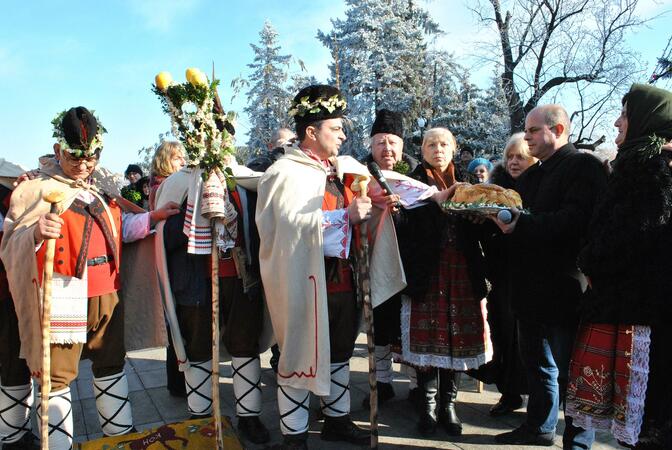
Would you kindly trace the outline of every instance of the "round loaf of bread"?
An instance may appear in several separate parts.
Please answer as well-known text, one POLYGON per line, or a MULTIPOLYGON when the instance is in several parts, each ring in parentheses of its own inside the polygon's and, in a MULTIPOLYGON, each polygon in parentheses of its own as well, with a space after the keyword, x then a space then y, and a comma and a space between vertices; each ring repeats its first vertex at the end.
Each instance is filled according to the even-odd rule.
POLYGON ((505 189, 499 186, 490 184, 483 184, 471 185, 465 184, 457 187, 454 195, 452 201, 458 203, 471 203, 496 205, 506 207, 511 207, 522 208, 522 201, 519 195, 516 191, 509 189, 505 189))

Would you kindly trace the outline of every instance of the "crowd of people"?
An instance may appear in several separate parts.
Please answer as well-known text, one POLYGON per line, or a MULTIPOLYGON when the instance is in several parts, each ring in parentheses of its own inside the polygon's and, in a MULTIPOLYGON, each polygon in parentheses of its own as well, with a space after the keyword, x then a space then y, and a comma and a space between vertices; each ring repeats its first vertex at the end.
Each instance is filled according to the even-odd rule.
POLYGON ((460 372, 496 385, 502 396, 489 412, 498 417, 527 406, 523 425, 495 437, 493 444, 554 446, 560 407, 565 411, 564 449, 591 449, 597 429, 610 432, 624 448, 672 449, 672 389, 666 378, 672 367, 672 354, 664 348, 672 339, 666 320, 672 313, 668 256, 672 246, 672 92, 637 84, 622 99, 615 158, 609 165, 570 144, 571 122, 562 105, 541 105, 528 112, 523 130, 503 143, 502 162, 474 156, 447 127, 435 127, 425 131, 418 160, 404 151, 404 130, 401 112, 379 109, 370 131, 370 152, 361 162, 338 153, 346 137, 344 126, 347 106, 341 92, 333 86, 313 85, 299 91, 291 104, 296 129, 277 129, 265 153, 244 167, 231 160, 229 167, 239 183, 225 190, 223 227, 210 227, 202 168, 190 166, 182 143, 165 141, 157 148, 148 178, 132 163, 125 172, 129 185, 115 193, 95 177, 102 149, 101 124, 86 107, 74 107, 56 121, 54 155, 41 159, 39 169, 1 187, 0 310, 0 441, 3 449, 39 448, 29 425, 34 402, 32 377, 39 382, 47 371, 50 381, 48 420, 50 449, 68 449, 74 444, 70 384, 78 375, 79 358, 91 358, 98 419, 106 437, 134 432, 125 362, 124 307, 134 300, 123 288, 124 243, 152 238, 164 319, 139 327, 144 332, 164 327, 168 336, 167 376, 170 393, 186 397, 186 409, 193 419, 213 415, 212 303, 214 288, 218 293, 222 343, 231 358, 238 432, 257 445, 272 440, 262 419, 261 354, 273 345, 282 449, 307 449, 310 393, 320 397, 323 440, 367 445, 370 434, 350 419, 350 362, 360 328, 365 288, 374 307, 373 320, 378 407, 394 398, 392 361, 398 361, 409 380, 419 435, 432 437, 440 426, 451 437, 463 433, 456 407, 460 372), (519 192, 524 208, 510 207, 511 221, 495 215, 453 215, 441 206, 466 182, 495 184, 519 192), (51 322, 41 321, 42 290, 50 285, 51 322), (50 361, 43 360, 42 329, 50 328, 50 361), (373 163, 382 169, 390 189, 371 178, 373 163), (228 244, 211 262, 213 241, 228 244), (58 204, 44 194, 57 190, 65 194, 58 204), (370 248, 368 261, 361 260, 361 246, 370 248), (52 262, 48 254, 51 240, 56 241, 52 262), (53 277, 43 270, 53 263, 53 277))

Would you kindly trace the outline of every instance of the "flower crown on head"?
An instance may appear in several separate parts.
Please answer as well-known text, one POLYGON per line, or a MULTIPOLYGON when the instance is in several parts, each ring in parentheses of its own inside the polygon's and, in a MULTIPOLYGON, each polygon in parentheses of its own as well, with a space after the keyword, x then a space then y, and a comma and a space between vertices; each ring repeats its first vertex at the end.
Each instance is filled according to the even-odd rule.
POLYGON ((63 110, 56 115, 52 120, 53 132, 52 137, 56 138, 61 150, 65 150, 74 158, 87 158, 97 156, 103 148, 103 141, 102 134, 107 133, 107 131, 102 124, 99 119, 94 113, 94 111, 90 111, 96 119, 97 123, 97 133, 88 145, 88 149, 74 149, 70 147, 65 138, 65 135, 62 127, 63 119, 68 110, 63 110))
POLYGON ((322 108, 331 114, 337 109, 345 110, 347 106, 346 100, 337 94, 327 98, 320 97, 310 103, 309 96, 302 97, 298 102, 293 102, 291 107, 287 113, 292 117, 296 116, 303 117, 307 114, 314 114, 319 113, 322 108))

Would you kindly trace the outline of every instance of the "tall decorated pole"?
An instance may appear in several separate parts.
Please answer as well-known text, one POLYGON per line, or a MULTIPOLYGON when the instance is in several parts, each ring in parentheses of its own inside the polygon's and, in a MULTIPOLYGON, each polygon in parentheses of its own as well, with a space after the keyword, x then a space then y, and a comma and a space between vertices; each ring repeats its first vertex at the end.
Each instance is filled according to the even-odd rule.
MULTIPOLYGON (((235 184, 229 164, 234 157, 232 116, 226 114, 221 105, 216 89, 219 81, 213 77, 210 81, 203 72, 196 68, 188 68, 186 72, 187 83, 175 83, 168 72, 160 72, 155 79, 154 92, 159 96, 164 110, 171 118, 172 134, 183 143, 188 157, 188 167, 200 171, 201 176, 197 179, 196 186, 192 186, 199 194, 193 213, 195 221, 203 219, 210 222, 210 244, 212 287, 212 384, 213 412, 216 433, 217 449, 223 449, 223 437, 219 396, 219 344, 220 340, 219 319, 219 259, 221 254, 234 246, 237 233, 237 213, 229 198, 228 190, 235 189, 235 184)), ((193 251, 204 255, 203 249, 193 251)))

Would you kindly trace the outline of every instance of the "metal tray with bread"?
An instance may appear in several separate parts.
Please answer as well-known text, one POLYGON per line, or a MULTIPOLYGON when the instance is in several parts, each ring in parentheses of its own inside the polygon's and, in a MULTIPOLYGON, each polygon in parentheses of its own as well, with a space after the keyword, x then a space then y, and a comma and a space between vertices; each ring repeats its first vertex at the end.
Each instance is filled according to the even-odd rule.
POLYGON ((518 193, 513 190, 490 184, 481 184, 473 185, 465 184, 457 187, 455 193, 451 199, 441 205, 444 212, 451 214, 474 216, 486 216, 496 214, 500 211, 512 208, 522 209, 522 201, 518 193))

